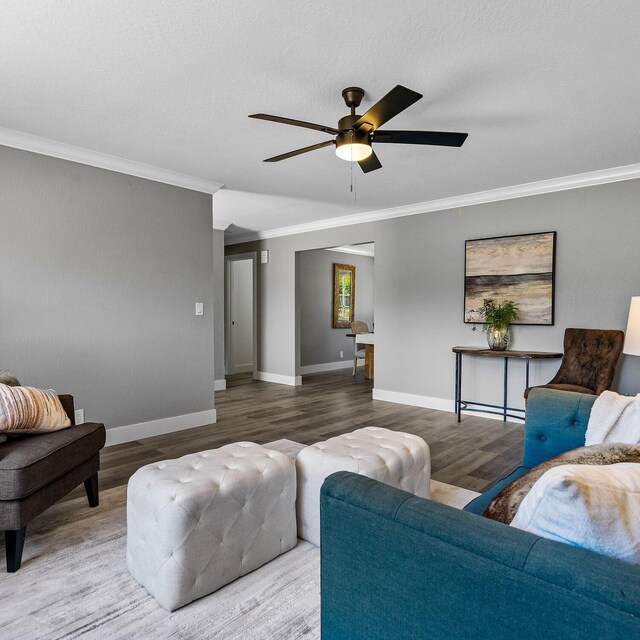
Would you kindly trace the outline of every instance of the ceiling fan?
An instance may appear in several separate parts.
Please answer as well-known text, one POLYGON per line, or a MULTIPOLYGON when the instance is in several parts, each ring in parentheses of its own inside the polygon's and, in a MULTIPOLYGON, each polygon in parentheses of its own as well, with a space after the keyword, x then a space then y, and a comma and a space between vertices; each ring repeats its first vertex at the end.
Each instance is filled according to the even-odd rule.
POLYGON ((335 144, 337 157, 347 161, 357 162, 365 173, 381 168, 382 166, 372 147, 372 143, 414 144, 460 147, 468 137, 467 133, 429 131, 417 131, 379 130, 380 127, 424 96, 403 86, 397 85, 363 115, 357 115, 356 110, 365 94, 364 89, 357 87, 348 87, 341 92, 346 105, 351 109, 351 114, 340 118, 337 128, 282 117, 259 113, 250 115, 250 118, 265 120, 311 129, 336 136, 335 139, 302 148, 266 159, 263 162, 276 162, 335 144))

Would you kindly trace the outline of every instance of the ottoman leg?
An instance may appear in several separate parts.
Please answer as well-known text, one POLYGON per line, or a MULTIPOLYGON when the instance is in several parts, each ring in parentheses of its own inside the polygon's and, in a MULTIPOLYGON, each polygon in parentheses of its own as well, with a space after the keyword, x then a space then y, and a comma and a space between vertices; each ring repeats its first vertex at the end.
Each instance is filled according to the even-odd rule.
POLYGON ((17 530, 5 530, 5 544, 7 573, 15 573, 20 567, 26 533, 26 526, 17 530))
POLYGON ((89 478, 84 481, 84 484, 90 508, 91 507, 95 507, 99 505, 98 477, 98 473, 97 472, 89 478))

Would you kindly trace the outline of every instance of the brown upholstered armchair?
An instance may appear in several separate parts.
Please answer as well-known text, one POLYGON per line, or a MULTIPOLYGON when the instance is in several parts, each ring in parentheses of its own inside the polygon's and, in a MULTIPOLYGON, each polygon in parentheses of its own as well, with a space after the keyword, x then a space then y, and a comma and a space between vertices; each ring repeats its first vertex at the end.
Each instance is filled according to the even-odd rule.
MULTIPOLYGON (((624 344, 624 332, 619 330, 606 330, 569 328, 564 331, 564 355, 558 372, 550 382, 540 387, 597 395, 610 388, 615 372, 615 368, 624 344)), ((530 391, 534 387, 530 387, 525 390, 525 399, 530 391)))
MULTIPOLYGON (((99 451, 105 445, 105 426, 97 423, 85 423, 66 429, 44 434, 11 438, 0 445, 0 529, 4 530, 7 572, 16 572, 20 567, 27 526, 33 519, 76 487, 84 482, 90 507, 98 506, 98 485, 99 451)), ((60 400, 73 425, 74 423, 74 405, 72 395, 59 395, 60 400)))

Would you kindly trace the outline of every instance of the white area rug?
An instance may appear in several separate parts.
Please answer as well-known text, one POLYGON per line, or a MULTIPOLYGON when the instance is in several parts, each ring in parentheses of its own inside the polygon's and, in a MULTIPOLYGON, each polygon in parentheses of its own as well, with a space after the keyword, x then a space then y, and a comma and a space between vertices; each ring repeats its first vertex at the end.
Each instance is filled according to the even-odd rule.
POLYGON ((300 542, 295 549, 213 594, 172 613, 165 612, 131 577, 125 568, 126 526, 125 516, 126 486, 102 492, 100 507, 89 509, 84 498, 58 504, 42 515, 28 532, 22 568, 15 574, 0 573, 0 635, 1 639, 138 638, 201 638, 261 640, 268 638, 319 638, 319 552, 310 543, 300 542))
MULTIPOLYGON (((0 636, 1 640, 139 638, 272 640, 320 637, 319 551, 309 543, 300 541, 295 549, 212 594, 170 614, 161 608, 149 594, 132 579, 125 568, 126 526, 126 486, 101 492, 99 507, 90 510, 84 497, 57 504, 38 518, 28 530, 22 568, 15 574, 0 573, 0 636)), ((449 496, 450 502, 468 500, 477 494, 438 483, 432 484, 433 498, 449 496)), ((294 457, 301 446, 289 441, 279 441, 272 446, 294 457)), ((0 561, 4 567, 3 553, 0 561)))

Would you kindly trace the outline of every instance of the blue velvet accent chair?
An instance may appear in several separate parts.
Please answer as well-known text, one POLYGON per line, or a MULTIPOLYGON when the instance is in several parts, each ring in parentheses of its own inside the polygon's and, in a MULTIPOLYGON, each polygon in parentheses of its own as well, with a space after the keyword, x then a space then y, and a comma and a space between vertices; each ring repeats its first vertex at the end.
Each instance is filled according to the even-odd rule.
MULTIPOLYGON (((340 472, 327 477, 321 492, 321 627, 324 640, 398 640, 422 638, 432 640, 597 640, 627 640, 640 637, 640 567, 537 536, 479 516, 486 503, 477 498, 463 511, 420 498, 354 473, 340 472)), ((536 388, 530 395, 527 411, 524 458, 521 467, 489 490, 491 497, 509 481, 545 459, 582 445, 594 396, 536 388)))

